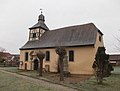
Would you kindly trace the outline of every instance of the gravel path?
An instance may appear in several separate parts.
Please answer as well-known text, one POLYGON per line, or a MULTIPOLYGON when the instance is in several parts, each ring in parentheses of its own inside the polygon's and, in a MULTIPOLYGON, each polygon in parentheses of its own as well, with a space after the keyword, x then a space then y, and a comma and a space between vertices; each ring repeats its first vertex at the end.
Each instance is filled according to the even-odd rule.
POLYGON ((4 70, 0 70, 0 71, 14 76, 24 79, 37 85, 38 85, 52 89, 54 90, 52 91, 78 91, 78 90, 67 87, 61 85, 55 84, 41 80, 40 80, 33 78, 21 75, 20 75, 16 73, 12 73, 4 70))

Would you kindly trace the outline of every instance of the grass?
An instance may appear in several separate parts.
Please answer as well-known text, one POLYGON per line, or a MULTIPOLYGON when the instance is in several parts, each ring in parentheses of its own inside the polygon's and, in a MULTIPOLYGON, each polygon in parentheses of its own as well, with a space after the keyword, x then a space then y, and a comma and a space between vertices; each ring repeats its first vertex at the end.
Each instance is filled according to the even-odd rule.
MULTIPOLYGON (((97 84, 96 80, 94 76, 92 77, 90 77, 92 78, 83 82, 81 82, 74 84, 66 84, 76 88, 80 89, 84 91, 120 91, 120 85, 119 87, 120 81, 120 67, 115 67, 113 72, 112 72, 111 76, 104 79, 103 84, 99 85, 101 84, 97 84)), ((3 69, 9 71, 13 72, 17 72, 23 74, 28 74, 26 75, 30 76, 38 78, 37 77, 39 78, 38 73, 37 73, 33 71, 24 71, 18 70, 15 68, 5 68, 3 69)), ((37 91, 39 91, 38 89, 37 91)))
POLYGON ((33 83, 26 80, 24 80, 14 76, 1 72, 0 73, 0 91, 53 91, 49 88, 42 87, 38 85, 33 83))
POLYGON ((115 67, 113 73, 112 71, 112 75, 109 77, 105 78, 103 84, 101 84, 101 85, 96 83, 96 81, 95 77, 93 77, 90 79, 88 81, 77 84, 72 85, 78 88, 80 88, 84 91, 120 91, 120 67, 115 67))
POLYGON ((23 70, 18 70, 18 67, 2 67, 2 69, 3 69, 10 72, 15 72, 16 73, 21 71, 23 70))
POLYGON ((29 71, 23 70, 19 70, 18 67, 4 67, 3 70, 15 73, 19 73, 17 74, 28 76, 34 78, 41 79, 49 81, 50 80, 43 77, 45 76, 41 77, 40 77, 38 72, 36 71, 29 71))

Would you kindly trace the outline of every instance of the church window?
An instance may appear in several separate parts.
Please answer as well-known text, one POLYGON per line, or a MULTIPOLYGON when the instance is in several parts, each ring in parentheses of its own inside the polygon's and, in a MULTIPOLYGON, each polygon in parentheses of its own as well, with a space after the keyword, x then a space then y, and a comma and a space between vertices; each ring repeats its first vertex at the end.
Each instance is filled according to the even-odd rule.
POLYGON ((71 50, 69 52, 69 61, 73 62, 74 60, 74 52, 75 51, 71 50))
POLYGON ((50 61, 50 51, 46 51, 46 61, 50 61))
POLYGON ((28 61, 28 52, 25 52, 25 61, 28 61))

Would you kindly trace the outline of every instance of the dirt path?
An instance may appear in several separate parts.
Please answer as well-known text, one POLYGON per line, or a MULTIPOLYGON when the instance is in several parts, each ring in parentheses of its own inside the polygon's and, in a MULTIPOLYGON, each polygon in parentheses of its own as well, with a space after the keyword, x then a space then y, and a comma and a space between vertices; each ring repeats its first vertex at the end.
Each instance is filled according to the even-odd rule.
POLYGON ((14 76, 24 79, 37 85, 49 88, 53 89, 55 91, 78 91, 78 90, 67 87, 65 87, 61 85, 55 84, 41 80, 36 79, 29 77, 21 75, 20 75, 16 73, 6 72, 8 71, 2 70, 0 68, 0 71, 14 76))

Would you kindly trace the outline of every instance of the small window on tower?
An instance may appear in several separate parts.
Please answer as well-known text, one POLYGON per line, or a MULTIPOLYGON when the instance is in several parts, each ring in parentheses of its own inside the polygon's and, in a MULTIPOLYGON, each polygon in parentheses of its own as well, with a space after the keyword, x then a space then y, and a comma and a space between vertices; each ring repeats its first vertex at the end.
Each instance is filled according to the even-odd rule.
POLYGON ((33 33, 33 38, 36 38, 36 33, 33 33))

